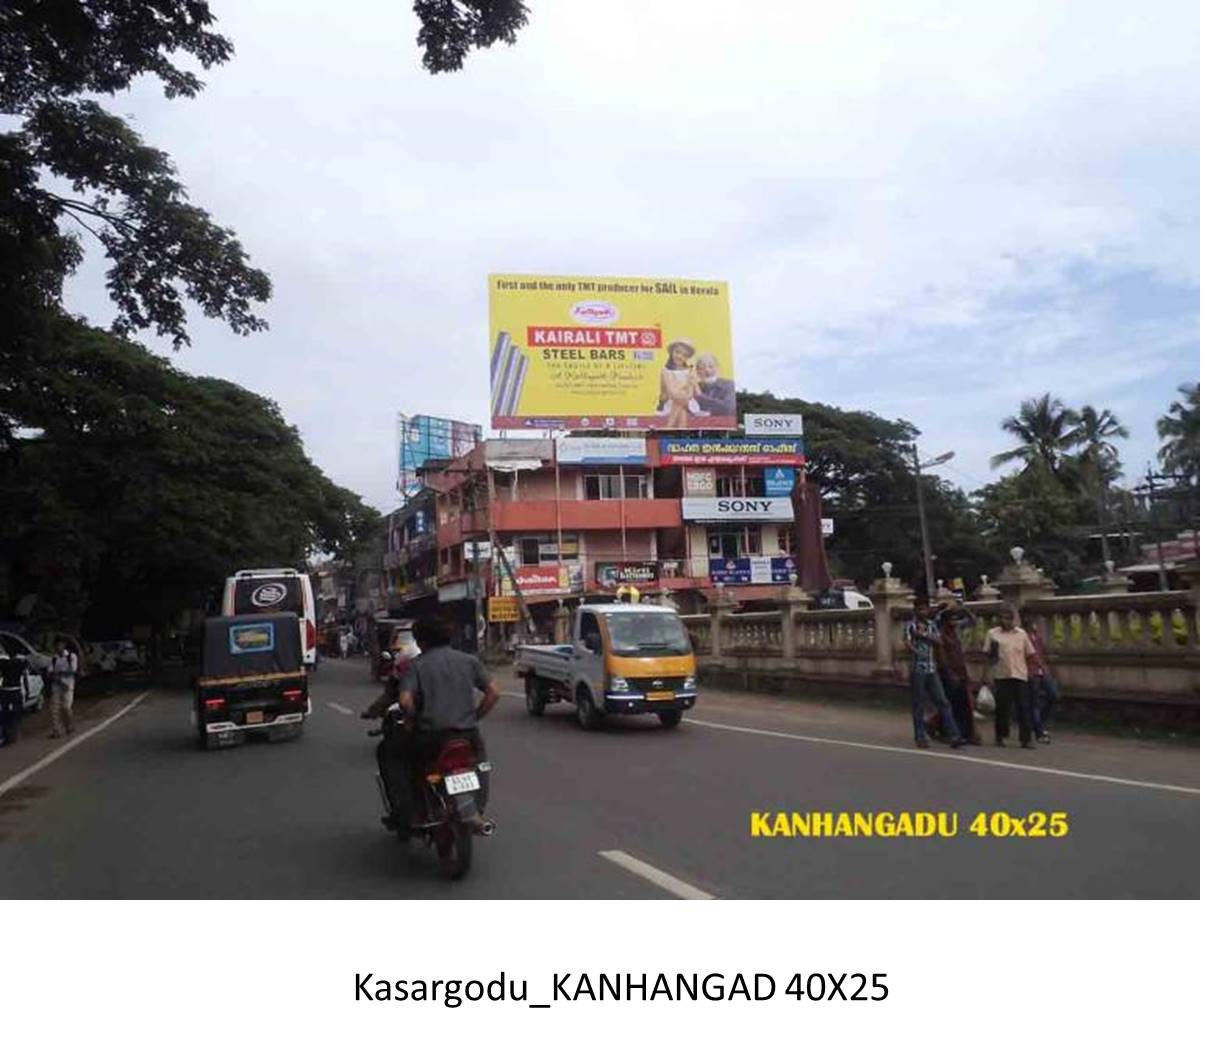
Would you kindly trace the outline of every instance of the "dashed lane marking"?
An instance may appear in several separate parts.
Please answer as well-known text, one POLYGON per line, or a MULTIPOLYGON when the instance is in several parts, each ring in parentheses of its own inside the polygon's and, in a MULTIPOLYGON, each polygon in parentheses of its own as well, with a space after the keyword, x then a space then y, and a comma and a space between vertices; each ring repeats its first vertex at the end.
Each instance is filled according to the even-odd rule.
POLYGON ((656 885, 680 899, 691 900, 712 900, 716 897, 664 871, 621 850, 599 850, 599 856, 656 885))

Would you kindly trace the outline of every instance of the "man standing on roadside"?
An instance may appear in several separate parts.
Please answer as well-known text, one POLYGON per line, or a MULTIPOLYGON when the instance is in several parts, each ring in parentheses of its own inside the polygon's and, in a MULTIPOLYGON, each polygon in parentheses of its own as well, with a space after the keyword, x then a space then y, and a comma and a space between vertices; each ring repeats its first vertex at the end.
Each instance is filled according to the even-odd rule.
POLYGON ((1009 719, 1011 706, 1016 702, 1021 746, 1026 749, 1034 749, 1032 735, 1034 726, 1029 678, 1036 656, 1034 647, 1025 631, 1018 624, 1015 611, 1007 610, 1000 616, 1000 625, 989 629, 984 646, 989 662, 989 670, 995 693, 995 739, 997 747, 1002 747, 1010 732, 1009 719))
POLYGON ((72 734, 74 729, 73 716, 73 706, 75 679, 79 663, 76 655, 70 650, 64 639, 57 639, 55 646, 55 654, 52 660, 50 670, 51 681, 52 731, 49 737, 53 739, 72 734))
POLYGON ((905 628, 905 642, 912 655, 911 681, 912 709, 915 743, 920 748, 929 748, 924 716, 924 702, 927 697, 941 716, 942 730, 953 748, 958 748, 966 743, 957 725, 937 672, 935 651, 941 636, 926 599, 919 599, 915 605, 915 615, 905 628))

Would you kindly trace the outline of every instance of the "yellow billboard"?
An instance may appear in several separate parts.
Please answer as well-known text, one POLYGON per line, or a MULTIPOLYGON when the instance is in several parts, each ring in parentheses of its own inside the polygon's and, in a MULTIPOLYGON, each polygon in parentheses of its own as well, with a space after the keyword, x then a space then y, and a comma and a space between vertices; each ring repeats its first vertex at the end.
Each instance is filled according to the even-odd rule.
POLYGON ((493 274, 489 276, 491 426, 496 429, 579 428, 695 429, 737 427, 737 413, 727 282, 654 278, 493 274))

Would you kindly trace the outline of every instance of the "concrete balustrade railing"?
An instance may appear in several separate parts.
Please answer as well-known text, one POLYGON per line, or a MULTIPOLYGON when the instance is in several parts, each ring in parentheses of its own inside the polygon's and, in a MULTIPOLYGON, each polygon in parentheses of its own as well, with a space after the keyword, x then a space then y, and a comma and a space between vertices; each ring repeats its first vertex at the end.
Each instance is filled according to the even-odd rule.
MULTIPOLYGON (((1029 625, 1041 633, 1051 667, 1067 697, 1176 707, 1199 711, 1199 658, 1198 596, 1196 592, 1115 593, 1057 598, 1041 573, 1019 562, 1006 568, 997 582, 981 585, 981 600, 967 602, 973 621, 963 635, 968 665, 976 679, 982 679, 987 661, 982 650, 987 630, 998 624, 1001 613, 1020 607, 1029 625)), ((731 592, 721 592, 710 602, 709 613, 683 616, 705 676, 732 676, 746 686, 861 685, 893 690, 906 682, 910 663, 902 632, 914 609, 911 589, 888 575, 870 588, 874 609, 810 610, 811 598, 796 589, 784 588, 774 611, 738 613, 731 592)))

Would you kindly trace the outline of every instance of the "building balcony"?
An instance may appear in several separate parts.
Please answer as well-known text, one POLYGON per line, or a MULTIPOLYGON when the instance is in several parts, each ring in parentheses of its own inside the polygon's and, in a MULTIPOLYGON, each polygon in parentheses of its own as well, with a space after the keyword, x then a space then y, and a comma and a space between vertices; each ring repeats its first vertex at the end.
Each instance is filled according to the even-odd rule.
POLYGON ((562 498, 558 503, 554 500, 499 501, 493 506, 492 519, 497 533, 525 532, 554 529, 558 526, 571 531, 593 530, 682 528, 680 501, 675 499, 576 500, 562 498))

